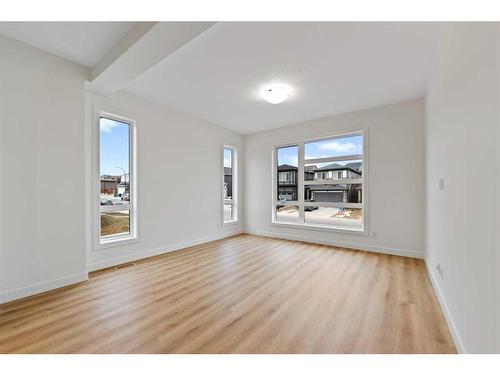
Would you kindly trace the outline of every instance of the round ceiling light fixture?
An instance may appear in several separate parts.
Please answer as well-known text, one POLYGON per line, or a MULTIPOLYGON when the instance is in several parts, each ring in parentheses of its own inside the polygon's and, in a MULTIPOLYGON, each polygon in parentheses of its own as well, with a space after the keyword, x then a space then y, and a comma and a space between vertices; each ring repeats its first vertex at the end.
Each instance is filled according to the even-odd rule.
POLYGON ((262 95, 267 102, 273 104, 278 104, 283 102, 290 96, 291 92, 290 88, 288 86, 281 84, 274 84, 276 85, 271 85, 264 87, 262 91, 262 95))

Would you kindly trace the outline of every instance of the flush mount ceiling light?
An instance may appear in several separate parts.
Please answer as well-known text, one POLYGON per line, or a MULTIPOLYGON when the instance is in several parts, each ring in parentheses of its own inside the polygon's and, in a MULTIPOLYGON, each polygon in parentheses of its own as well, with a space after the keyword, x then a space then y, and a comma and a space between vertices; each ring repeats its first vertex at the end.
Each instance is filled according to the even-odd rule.
POLYGON ((264 87, 262 91, 262 95, 267 102, 273 104, 278 104, 284 102, 290 95, 291 91, 289 87, 281 84, 271 85, 264 87))

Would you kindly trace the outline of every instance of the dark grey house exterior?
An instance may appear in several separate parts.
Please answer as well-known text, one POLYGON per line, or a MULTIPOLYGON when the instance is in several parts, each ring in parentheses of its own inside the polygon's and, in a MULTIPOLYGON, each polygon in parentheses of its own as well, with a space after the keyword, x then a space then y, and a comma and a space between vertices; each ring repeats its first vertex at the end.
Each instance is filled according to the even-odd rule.
POLYGON ((331 180, 333 184, 328 184, 314 185, 310 186, 310 201, 327 202, 358 203, 362 203, 362 188, 361 184, 336 184, 334 180, 353 179, 359 179, 362 175, 362 162, 356 162, 343 165, 333 163, 323 167, 315 169, 315 173, 314 180, 319 180, 323 181, 327 180, 331 180))
MULTIPOLYGON (((333 163, 323 167, 309 166, 305 167, 305 181, 317 180, 320 181, 331 180, 332 184, 305 185, 304 198, 306 201, 329 202, 358 203, 362 203, 362 188, 361 184, 341 184, 335 183, 335 180, 358 179, 362 176, 362 162, 355 162, 344 165, 333 163)), ((298 183, 297 178, 298 168, 294 166, 285 164, 278 166, 277 177, 277 200, 298 200, 298 183)))
POLYGON ((297 200, 298 187, 297 182, 297 167, 285 164, 278 166, 278 177, 277 181, 278 185, 278 195, 277 200, 297 200))
POLYGON ((232 198, 232 168, 228 167, 224 167, 224 198, 228 199, 232 198))
MULTIPOLYGON (((298 200, 298 181, 297 176, 298 172, 298 168, 290 165, 285 164, 278 166, 278 174, 277 183, 278 181, 277 198, 279 200, 298 200)), ((305 167, 305 180, 314 180, 314 174, 313 170, 315 167, 311 168, 305 167)), ((308 194, 305 198, 308 199, 308 194)))

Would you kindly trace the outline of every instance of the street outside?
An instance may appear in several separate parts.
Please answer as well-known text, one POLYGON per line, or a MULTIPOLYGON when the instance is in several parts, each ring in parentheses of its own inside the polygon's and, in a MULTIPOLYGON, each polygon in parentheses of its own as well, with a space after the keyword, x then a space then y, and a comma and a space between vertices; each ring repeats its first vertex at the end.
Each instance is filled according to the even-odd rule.
MULTIPOLYGON (((343 213, 341 208, 325 207, 319 207, 318 209, 310 211, 305 211, 305 224, 312 224, 347 227, 358 228, 362 228, 362 220, 357 210, 344 210, 343 213), (352 213, 354 218, 347 216, 352 213), (337 217, 333 216, 337 215, 337 217), (338 217, 343 216, 345 217, 338 217)), ((291 206, 289 207, 283 207, 277 210, 277 222, 285 222, 298 223, 298 206, 291 206)))

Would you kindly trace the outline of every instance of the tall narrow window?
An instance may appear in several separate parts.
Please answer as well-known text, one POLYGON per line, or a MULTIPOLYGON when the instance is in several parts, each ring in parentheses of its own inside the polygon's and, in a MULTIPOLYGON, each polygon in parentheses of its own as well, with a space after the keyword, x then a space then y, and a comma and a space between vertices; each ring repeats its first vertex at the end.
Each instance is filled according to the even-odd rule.
POLYGON ((229 146, 224 146, 223 151, 223 219, 223 223, 237 222, 237 176, 237 170, 236 149, 229 146))
POLYGON ((365 175, 363 146, 364 138, 361 132, 345 136, 334 137, 308 142, 298 142, 294 145, 289 145, 275 148, 274 187, 273 222, 278 223, 361 231, 364 231, 364 175, 365 175))
POLYGON ((101 243, 133 238, 136 234, 135 225, 134 165, 134 141, 134 122, 103 113, 99 118, 99 217, 99 237, 101 243))
POLYGON ((298 222, 299 218, 298 195, 298 146, 289 146, 285 147, 277 148, 277 181, 276 200, 278 201, 275 206, 277 222, 298 222))

